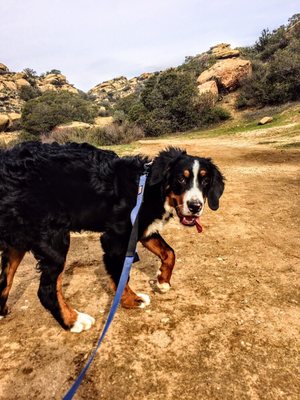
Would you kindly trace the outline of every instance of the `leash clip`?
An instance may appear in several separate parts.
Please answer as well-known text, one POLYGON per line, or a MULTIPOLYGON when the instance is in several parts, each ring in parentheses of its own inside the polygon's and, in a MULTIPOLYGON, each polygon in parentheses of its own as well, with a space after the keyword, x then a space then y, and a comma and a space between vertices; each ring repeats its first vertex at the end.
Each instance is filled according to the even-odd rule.
POLYGON ((150 171, 150 167, 152 166, 153 162, 153 160, 149 162, 144 164, 144 172, 148 177, 148 175, 150 171))

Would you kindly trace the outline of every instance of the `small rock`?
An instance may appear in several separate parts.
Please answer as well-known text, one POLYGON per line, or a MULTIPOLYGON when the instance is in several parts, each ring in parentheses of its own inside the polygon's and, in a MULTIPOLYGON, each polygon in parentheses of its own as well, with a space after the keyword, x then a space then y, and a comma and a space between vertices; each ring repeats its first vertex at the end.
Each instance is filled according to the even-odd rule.
POLYGON ((259 121, 258 125, 264 125, 273 121, 273 118, 271 117, 264 117, 259 121))

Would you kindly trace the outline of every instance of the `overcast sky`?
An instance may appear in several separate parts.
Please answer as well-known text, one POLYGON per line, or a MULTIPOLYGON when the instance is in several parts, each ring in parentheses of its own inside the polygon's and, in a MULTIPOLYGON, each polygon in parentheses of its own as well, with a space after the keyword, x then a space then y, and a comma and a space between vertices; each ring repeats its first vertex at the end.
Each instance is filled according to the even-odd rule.
POLYGON ((163 0, 0 0, 0 61, 6 65, 13 71, 20 71, 28 67, 36 70, 39 74, 53 68, 61 70, 76 87, 86 91, 102 81, 121 75, 131 78, 145 72, 150 72, 181 64, 186 56, 198 54, 221 42, 231 43, 233 47, 253 44, 257 39, 264 28, 274 29, 287 22, 288 18, 300 11, 299 0, 163 0))

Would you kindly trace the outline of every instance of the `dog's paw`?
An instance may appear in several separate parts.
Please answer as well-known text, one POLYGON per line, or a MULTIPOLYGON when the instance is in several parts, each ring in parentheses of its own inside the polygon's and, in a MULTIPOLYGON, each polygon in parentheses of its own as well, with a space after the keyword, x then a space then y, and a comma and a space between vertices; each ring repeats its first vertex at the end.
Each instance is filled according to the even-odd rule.
POLYGON ((140 299, 141 297, 142 302, 140 303, 138 307, 140 308, 144 308, 148 306, 149 304, 150 306, 150 297, 146 294, 141 293, 137 293, 137 295, 140 299))
POLYGON ((161 283, 156 279, 152 279, 148 281, 153 291, 154 292, 163 294, 168 292, 171 288, 171 287, 170 283, 165 282, 161 283))
POLYGON ((5 317, 3 315, 0 315, 0 320, 1 320, 5 317))
POLYGON ((159 283, 157 280, 156 285, 156 286, 159 292, 164 293, 168 292, 170 290, 171 286, 170 284, 166 282, 162 283, 159 283))
POLYGON ((93 324, 95 323, 95 319, 89 315, 84 313, 79 312, 75 310, 77 314, 77 319, 74 324, 70 330, 70 332, 75 333, 79 333, 85 330, 86 330, 90 329, 93 324))

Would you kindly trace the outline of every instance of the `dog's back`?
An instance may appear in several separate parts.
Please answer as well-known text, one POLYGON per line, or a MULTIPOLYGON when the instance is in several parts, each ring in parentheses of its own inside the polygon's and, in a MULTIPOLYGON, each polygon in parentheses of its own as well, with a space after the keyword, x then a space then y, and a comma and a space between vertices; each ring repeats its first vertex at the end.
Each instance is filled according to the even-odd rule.
MULTIPOLYGON (((107 150, 99 150, 92 146, 87 144, 68 143, 62 146, 56 143, 50 144, 44 144, 37 142, 25 142, 9 150, 1 152, 0 159, 0 245, 6 242, 11 245, 16 245, 26 250, 30 247, 29 242, 37 239, 34 231, 47 215, 57 218, 63 218, 64 214, 76 213, 76 208, 80 208, 84 196, 85 202, 92 199, 94 192, 92 183, 93 177, 105 176, 111 160, 118 158, 114 152, 107 150), (19 233, 13 238, 14 232, 19 233)), ((95 186, 100 184, 100 180, 94 179, 95 186)), ((105 184, 105 179, 101 181, 101 185, 105 184)))

